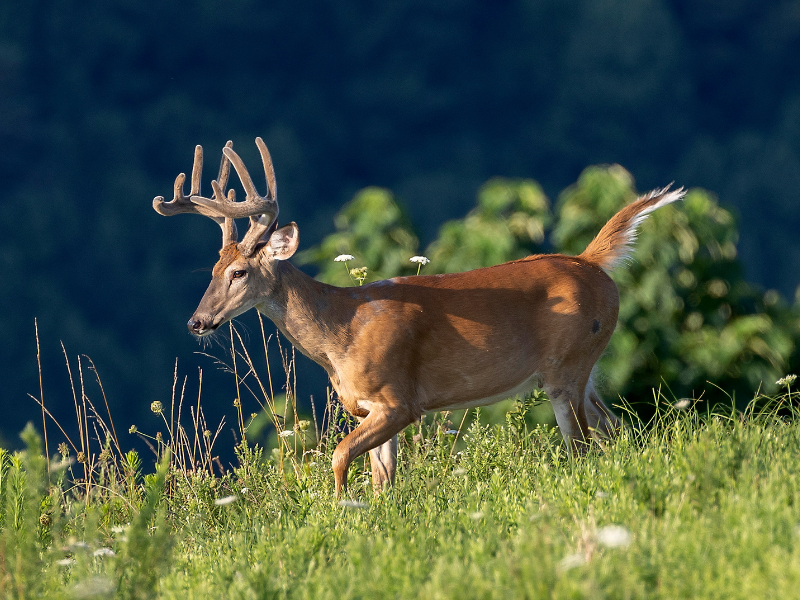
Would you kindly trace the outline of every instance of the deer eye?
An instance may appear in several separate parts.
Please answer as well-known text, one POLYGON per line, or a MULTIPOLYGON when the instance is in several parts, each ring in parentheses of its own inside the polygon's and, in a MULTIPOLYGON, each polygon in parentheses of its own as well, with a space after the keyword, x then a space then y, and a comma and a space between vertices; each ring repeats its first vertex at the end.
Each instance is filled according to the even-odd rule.
POLYGON ((233 272, 232 277, 233 279, 237 279, 245 276, 247 272, 246 270, 237 270, 233 272))

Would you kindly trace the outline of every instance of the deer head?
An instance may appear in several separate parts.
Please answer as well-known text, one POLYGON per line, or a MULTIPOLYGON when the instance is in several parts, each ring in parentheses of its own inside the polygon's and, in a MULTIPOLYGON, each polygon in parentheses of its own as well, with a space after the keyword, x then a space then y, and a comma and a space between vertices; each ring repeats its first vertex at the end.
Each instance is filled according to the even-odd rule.
POLYGON ((189 198, 184 193, 185 173, 179 174, 174 183, 174 199, 166 203, 161 195, 153 200, 153 207, 158 213, 167 216, 183 213, 201 214, 210 218, 221 226, 223 238, 219 259, 212 271, 212 280, 197 309, 187 324, 191 333, 202 336, 212 333, 220 326, 269 298, 276 280, 275 273, 277 263, 292 256, 296 250, 299 241, 297 224, 293 223, 277 229, 278 208, 275 175, 270 155, 260 136, 255 142, 260 152, 267 182, 267 193, 263 197, 258 193, 247 169, 229 141, 224 148, 218 178, 212 182, 213 198, 201 196, 201 182, 203 159, 202 147, 196 145, 189 198), (234 189, 225 193, 232 163, 246 192, 245 200, 237 203, 234 189), (241 242, 237 242, 238 237, 235 219, 249 217, 249 228, 241 242))

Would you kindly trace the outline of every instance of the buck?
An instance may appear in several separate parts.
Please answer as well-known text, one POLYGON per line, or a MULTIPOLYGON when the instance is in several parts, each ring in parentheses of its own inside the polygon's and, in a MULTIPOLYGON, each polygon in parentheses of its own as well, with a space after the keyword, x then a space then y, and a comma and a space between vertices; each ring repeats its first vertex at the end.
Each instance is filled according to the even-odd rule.
POLYGON ((612 436, 621 424, 599 397, 592 380, 593 368, 607 345, 617 322, 620 293, 608 273, 629 255, 639 225, 652 211, 682 198, 684 190, 659 189, 639 198, 612 217, 580 256, 536 255, 491 267, 461 273, 393 278, 357 287, 339 288, 316 281, 287 262, 299 247, 298 226, 293 222, 279 228, 275 176, 270 154, 261 138, 256 139, 267 181, 267 195, 260 196, 244 164, 229 142, 224 148, 218 180, 212 181, 213 198, 201 196, 202 147, 196 146, 189 198, 184 195, 184 173, 175 178, 173 201, 156 196, 152 206, 162 215, 193 213, 209 217, 222 226, 223 244, 208 287, 187 327, 196 336, 208 336, 225 323, 254 307, 269 318, 295 347, 324 368, 340 401, 360 424, 336 446, 332 461, 337 498, 344 492, 349 464, 364 452, 370 452, 373 483, 376 491, 394 483, 399 432, 427 412, 468 408, 488 404, 542 387, 551 400, 559 428, 571 452, 581 451, 593 436, 612 436), (225 191, 232 163, 247 195, 244 201, 236 201, 234 190, 225 191), (238 243, 236 218, 249 218, 249 229, 238 243))

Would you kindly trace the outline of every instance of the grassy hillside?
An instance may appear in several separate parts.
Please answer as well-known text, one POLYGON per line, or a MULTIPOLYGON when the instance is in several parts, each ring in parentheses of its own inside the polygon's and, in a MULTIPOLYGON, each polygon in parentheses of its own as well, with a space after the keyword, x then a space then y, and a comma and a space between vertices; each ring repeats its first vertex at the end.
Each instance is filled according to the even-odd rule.
POLYGON ((36 433, 26 430, 27 453, 2 456, 2 539, 0 543, 0 590, 5 597, 242 598, 787 598, 800 597, 800 430, 791 407, 795 399, 786 393, 744 413, 704 414, 703 407, 662 403, 653 423, 632 423, 613 444, 594 446, 585 458, 567 458, 558 432, 541 426, 528 429, 520 404, 503 425, 482 425, 477 421, 456 435, 442 414, 408 430, 402 443, 397 486, 374 498, 362 460, 352 466, 349 495, 342 503, 334 500, 330 457, 343 420, 335 415, 320 448, 303 453, 299 429, 267 457, 261 449, 239 446, 239 468, 213 477, 206 462, 191 472, 176 445, 164 453, 158 473, 142 476, 135 455, 118 456, 111 439, 85 481, 82 463, 50 465, 52 484, 46 485, 45 463, 36 433))

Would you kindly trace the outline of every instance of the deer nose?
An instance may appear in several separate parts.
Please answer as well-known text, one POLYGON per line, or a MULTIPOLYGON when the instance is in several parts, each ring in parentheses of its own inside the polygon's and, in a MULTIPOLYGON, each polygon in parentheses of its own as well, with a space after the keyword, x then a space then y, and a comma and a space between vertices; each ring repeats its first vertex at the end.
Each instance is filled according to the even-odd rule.
POLYGON ((199 334, 203 332, 206 328, 205 323, 201 319, 193 318, 188 321, 187 326, 191 333, 195 334, 199 334))

